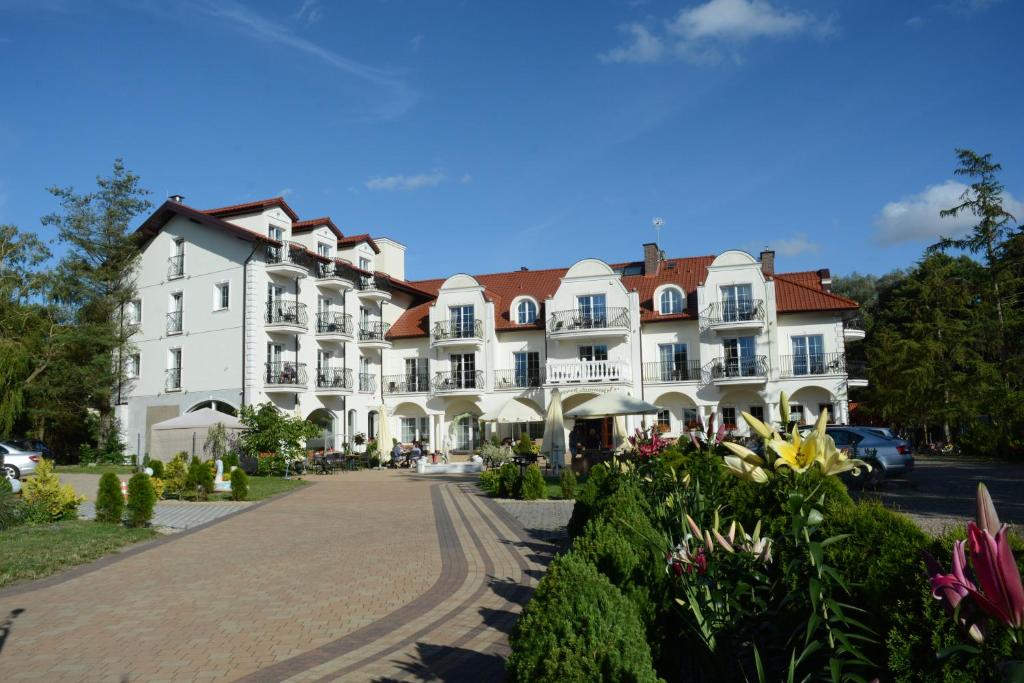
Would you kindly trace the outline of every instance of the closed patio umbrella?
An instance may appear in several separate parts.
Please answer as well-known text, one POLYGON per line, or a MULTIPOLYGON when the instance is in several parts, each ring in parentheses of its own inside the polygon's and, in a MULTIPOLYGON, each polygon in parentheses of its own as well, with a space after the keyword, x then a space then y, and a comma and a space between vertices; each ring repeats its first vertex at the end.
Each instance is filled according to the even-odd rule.
POLYGON ((615 452, 619 452, 625 449, 628 443, 627 438, 625 421, 625 417, 621 415, 614 416, 613 427, 613 443, 615 452))
POLYGON ((386 406, 382 404, 379 409, 379 415, 378 417, 379 423, 377 443, 378 447, 378 470, 385 454, 386 453, 390 454, 392 445, 391 443, 392 439, 390 431, 386 406))
POLYGON ((568 466, 571 462, 571 454, 568 448, 568 436, 563 417, 560 391, 556 388, 552 393, 545 420, 545 429, 541 448, 541 452, 552 459, 557 465, 568 466))
POLYGON ((582 419, 633 415, 655 415, 660 409, 654 405, 620 392, 609 392, 591 399, 565 413, 565 417, 582 419))

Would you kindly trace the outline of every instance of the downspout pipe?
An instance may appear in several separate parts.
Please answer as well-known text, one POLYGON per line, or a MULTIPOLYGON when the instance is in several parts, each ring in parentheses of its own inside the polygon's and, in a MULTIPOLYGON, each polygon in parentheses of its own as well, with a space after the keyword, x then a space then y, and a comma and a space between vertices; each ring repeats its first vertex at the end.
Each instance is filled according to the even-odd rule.
POLYGON ((242 370, 241 395, 240 406, 244 407, 246 404, 246 352, 247 330, 247 296, 248 266, 258 250, 261 243, 259 239, 254 241, 252 250, 243 263, 243 271, 242 294, 243 299, 242 310, 242 370))

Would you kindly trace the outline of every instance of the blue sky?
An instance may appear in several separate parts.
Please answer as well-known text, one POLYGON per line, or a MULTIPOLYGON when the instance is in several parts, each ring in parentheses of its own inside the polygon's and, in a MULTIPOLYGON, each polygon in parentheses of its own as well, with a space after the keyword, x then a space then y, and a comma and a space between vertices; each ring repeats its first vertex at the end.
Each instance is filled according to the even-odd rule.
POLYGON ((912 263, 937 235, 964 228, 936 217, 960 193, 953 176, 955 146, 990 152, 1002 163, 1011 208, 1024 215, 1024 97, 1019 37, 1024 5, 1016 0, 941 0, 918 2, 855 0, 594 0, 590 2, 434 2, 407 0, 232 2, 77 2, 70 0, 0 0, 0 72, 4 95, 0 116, 0 221, 39 230, 39 217, 55 208, 44 187, 54 184, 85 188, 120 155, 161 201, 168 193, 183 193, 189 205, 204 208, 282 194, 303 217, 330 215, 344 232, 391 236, 409 246, 409 278, 567 265, 587 255, 615 261, 641 258, 641 243, 653 240, 652 217, 664 218, 661 244, 671 257, 775 246, 779 269, 881 272, 912 263))

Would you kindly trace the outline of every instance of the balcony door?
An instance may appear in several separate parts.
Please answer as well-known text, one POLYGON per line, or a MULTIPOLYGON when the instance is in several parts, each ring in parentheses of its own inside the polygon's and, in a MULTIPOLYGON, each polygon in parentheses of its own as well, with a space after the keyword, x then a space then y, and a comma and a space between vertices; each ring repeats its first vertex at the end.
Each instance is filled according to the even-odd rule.
POLYGON ((540 379, 539 352, 516 352, 514 355, 514 376, 515 386, 520 388, 540 386, 540 379))
POLYGON ((792 338, 793 352, 793 371, 795 375, 812 375, 825 374, 825 364, 823 335, 807 335, 792 338))
POLYGON ((427 374, 427 360, 419 358, 407 358, 405 361, 405 368, 406 382, 408 386, 408 390, 416 392, 426 390, 427 374))
POLYGON ((663 344, 659 345, 659 355, 662 381, 679 381, 688 379, 687 346, 684 344, 663 344))
POLYGON ((273 283, 268 283, 267 296, 268 307, 273 310, 279 307, 283 297, 283 287, 273 283))
POLYGON ((450 315, 450 332, 454 337, 461 338, 473 337, 475 318, 473 305, 462 305, 449 307, 450 315))
POLYGON ((594 295, 582 295, 577 297, 577 310, 579 315, 581 327, 604 327, 606 319, 606 298, 604 294, 596 294, 594 295))
POLYGON ((578 347, 578 356, 581 361, 608 361, 608 349, 607 345, 600 345, 584 345, 578 347))
POLYGON ((754 336, 723 339, 723 349, 725 361, 725 372, 727 377, 753 376, 757 374, 755 355, 756 346, 754 336))
POLYGON ((475 388, 475 354, 471 353, 465 354, 452 354, 450 357, 452 376, 452 381, 455 387, 460 389, 471 388, 475 388))
POLYGON ((723 320, 732 322, 750 320, 753 312, 752 285, 747 284, 723 286, 720 288, 723 320))

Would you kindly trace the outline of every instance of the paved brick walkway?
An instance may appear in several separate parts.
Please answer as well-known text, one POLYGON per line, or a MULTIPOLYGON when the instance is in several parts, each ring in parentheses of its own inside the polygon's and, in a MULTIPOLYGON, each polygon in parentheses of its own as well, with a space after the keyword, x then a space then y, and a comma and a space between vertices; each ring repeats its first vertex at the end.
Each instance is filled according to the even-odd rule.
POLYGON ((508 632, 550 556, 552 545, 532 540, 511 516, 476 490, 473 475, 440 478, 393 471, 371 471, 316 478, 314 484, 203 527, 136 548, 54 578, 0 592, 0 622, 11 619, 5 642, 0 643, 0 666, 5 681, 297 681, 502 680, 508 632))

